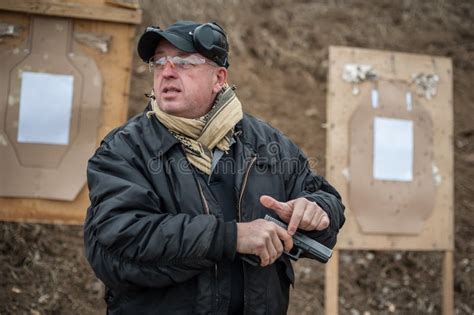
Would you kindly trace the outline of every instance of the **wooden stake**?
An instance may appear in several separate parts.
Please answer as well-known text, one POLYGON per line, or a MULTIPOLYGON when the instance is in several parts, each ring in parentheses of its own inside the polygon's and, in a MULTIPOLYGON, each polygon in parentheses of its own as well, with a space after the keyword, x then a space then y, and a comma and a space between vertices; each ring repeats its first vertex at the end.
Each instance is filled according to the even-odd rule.
POLYGON ((445 251, 444 259, 443 264, 443 280, 442 284, 443 288, 443 315, 452 315, 454 309, 453 274, 453 251, 445 251))
POLYGON ((325 279, 325 315, 338 315, 338 292, 339 270, 339 250, 334 250, 331 258, 326 266, 325 279))

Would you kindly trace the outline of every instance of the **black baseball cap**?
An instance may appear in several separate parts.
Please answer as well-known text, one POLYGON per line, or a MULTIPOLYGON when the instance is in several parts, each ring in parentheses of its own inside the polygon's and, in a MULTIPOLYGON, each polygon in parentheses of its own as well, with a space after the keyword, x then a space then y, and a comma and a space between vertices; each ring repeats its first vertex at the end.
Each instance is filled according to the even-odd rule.
MULTIPOLYGON (((164 39, 180 50, 190 53, 200 53, 194 41, 194 33, 195 29, 202 25, 202 24, 191 21, 179 21, 164 29, 154 26, 147 27, 147 28, 139 40, 137 49, 140 57, 144 62, 148 62, 150 58, 154 56, 156 48, 160 41, 164 39)), ((227 55, 228 49, 227 42, 225 42, 225 50, 220 52, 221 58, 223 53, 225 59, 212 57, 218 57, 209 51, 200 51, 215 61, 223 66, 228 66, 227 59, 227 55)))

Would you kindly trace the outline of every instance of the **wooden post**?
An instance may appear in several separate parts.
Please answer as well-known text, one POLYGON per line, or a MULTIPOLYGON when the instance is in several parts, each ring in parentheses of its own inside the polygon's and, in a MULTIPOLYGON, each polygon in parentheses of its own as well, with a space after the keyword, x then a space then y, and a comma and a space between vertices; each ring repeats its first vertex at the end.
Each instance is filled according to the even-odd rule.
POLYGON ((443 290, 443 315, 452 315, 454 310, 453 283, 453 251, 445 251, 443 262, 443 280, 442 284, 443 290))
POLYGON ((331 258, 326 266, 325 275, 325 315, 338 315, 338 296, 339 268, 339 250, 334 250, 331 258))

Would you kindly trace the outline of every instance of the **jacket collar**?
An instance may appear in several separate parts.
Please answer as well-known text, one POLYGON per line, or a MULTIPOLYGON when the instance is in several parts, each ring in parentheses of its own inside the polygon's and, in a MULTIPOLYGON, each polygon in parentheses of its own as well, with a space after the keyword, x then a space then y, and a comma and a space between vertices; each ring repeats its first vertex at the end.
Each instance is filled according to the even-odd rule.
POLYGON ((156 154, 158 157, 164 155, 175 145, 180 143, 167 129, 159 120, 154 117, 147 117, 146 113, 151 110, 151 106, 150 101, 144 110, 142 118, 146 121, 145 124, 149 124, 149 126, 145 127, 144 131, 146 138, 150 137, 149 139, 157 139, 157 150, 156 154))

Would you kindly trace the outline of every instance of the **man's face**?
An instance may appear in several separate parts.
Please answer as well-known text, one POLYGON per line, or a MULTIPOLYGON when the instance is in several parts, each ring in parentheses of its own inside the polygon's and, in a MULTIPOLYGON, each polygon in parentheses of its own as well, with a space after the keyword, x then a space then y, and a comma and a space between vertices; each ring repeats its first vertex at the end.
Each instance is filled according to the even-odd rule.
MULTIPOLYGON (((176 67, 168 60, 162 69, 154 71, 154 90, 157 103, 160 109, 165 112, 172 115, 187 118, 196 118, 202 116, 208 112, 212 106, 216 95, 224 84, 227 76, 227 70, 222 67, 217 67, 208 63, 197 65, 188 69, 183 69, 176 67)), ((192 54, 181 51, 165 40, 161 40, 155 51, 155 59, 165 56, 175 56, 186 57, 192 54)))

